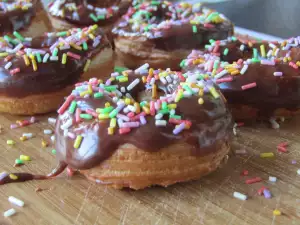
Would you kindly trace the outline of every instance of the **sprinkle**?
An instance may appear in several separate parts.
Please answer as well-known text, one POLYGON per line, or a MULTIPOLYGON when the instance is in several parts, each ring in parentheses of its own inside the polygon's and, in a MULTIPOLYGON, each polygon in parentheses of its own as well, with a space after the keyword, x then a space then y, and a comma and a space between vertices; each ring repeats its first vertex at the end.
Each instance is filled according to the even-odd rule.
POLYGON ((209 88, 210 93, 212 94, 215 99, 219 98, 220 96, 216 89, 214 87, 210 87, 212 88, 209 88))
POLYGON ((273 211, 273 215, 276 216, 280 216, 281 215, 281 211, 276 209, 273 211))
POLYGON ((7 71, 12 65, 12 62, 8 62, 4 67, 7 71))
POLYGON ((265 46, 264 45, 260 45, 261 56, 264 58, 266 57, 265 46))
POLYGON ((33 137, 33 134, 31 133, 23 133, 22 136, 28 138, 28 139, 33 137))
POLYGON ((50 56, 50 61, 58 61, 58 56, 50 56))
POLYGON ((16 215, 16 210, 12 208, 4 212, 3 216, 5 217, 9 217, 14 215, 15 213, 16 215))
POLYGON ((127 87, 128 92, 129 91, 133 89, 140 81, 139 77, 138 79, 137 77, 135 80, 130 83, 127 87))
POLYGON ((88 59, 85 64, 83 71, 86 72, 87 72, 90 66, 91 62, 91 61, 92 60, 88 59))
POLYGON ((203 98, 199 98, 198 100, 198 104, 202 105, 204 102, 203 98))
POLYGON ((53 150, 51 151, 53 155, 56 155, 56 150, 55 149, 51 149, 53 150))
POLYGON ((197 33, 198 31, 197 26, 193 25, 192 28, 193 33, 197 33))
POLYGON ((167 121, 165 120, 156 120, 155 123, 156 126, 166 126, 167 125, 167 121))
POLYGON ((46 53, 43 58, 43 63, 46 63, 48 60, 50 56, 50 54, 48 53, 46 53))
POLYGON ((81 56, 77 54, 71 52, 67 52, 67 56, 71 57, 78 60, 82 57, 81 56))
POLYGON ((30 63, 29 59, 27 55, 23 55, 23 58, 26 66, 29 66, 30 64, 30 63))
POLYGON ((262 158, 270 158, 274 157, 274 153, 272 152, 269 152, 265 153, 261 153, 260 156, 262 158))
POLYGON ((127 128, 120 128, 119 130, 119 134, 125 134, 130 132, 131 130, 129 127, 127 128))
POLYGON ((71 95, 69 96, 68 96, 66 100, 63 104, 58 110, 57 112, 60 114, 63 114, 65 111, 69 106, 75 97, 76 96, 71 95))
POLYGON ((5 52, 1 53, 0 52, 0 57, 5 57, 9 55, 9 53, 5 52))
POLYGON ((300 169, 298 169, 297 172, 298 175, 300 175, 300 169))
POLYGON ((24 202, 19 199, 16 198, 12 196, 9 196, 8 201, 11 203, 20 207, 23 207, 24 206, 24 202))
POLYGON ((80 147, 83 137, 80 135, 78 135, 75 140, 74 144, 74 148, 77 149, 80 147))
POLYGON ((89 16, 94 22, 98 22, 98 18, 92 13, 90 14, 89 15, 89 16))
POLYGON ((56 119, 54 118, 49 117, 48 119, 48 123, 51 124, 55 124, 56 123, 56 119))
POLYGON ((253 88, 257 86, 256 82, 252 82, 254 83, 250 83, 246 85, 244 85, 241 87, 243 91, 244 90, 245 90, 253 88))
POLYGON ((63 53, 62 60, 61 64, 62 63, 64 66, 66 64, 67 60, 67 54, 65 53, 63 53))
POLYGON ((257 191, 258 195, 261 195, 259 196, 263 195, 263 191, 267 188, 263 186, 257 191))
POLYGON ((229 50, 230 49, 226 48, 223 53, 224 56, 228 56, 227 55, 229 51, 229 50))
POLYGON ((49 129, 45 129, 44 132, 44 134, 49 135, 51 135, 53 133, 52 130, 49 129))
POLYGON ((31 159, 29 156, 25 155, 20 155, 20 157, 19 158, 23 161, 30 161, 31 159))
POLYGON ((19 165, 23 165, 24 164, 23 160, 19 159, 16 159, 15 162, 15 164, 19 165))
POLYGON ((268 189, 264 189, 263 192, 264 196, 266 199, 270 199, 272 197, 271 193, 268 189))
POLYGON ((261 180, 263 179, 259 177, 255 177, 255 178, 248 179, 244 182, 247 184, 251 184, 259 182, 263 181, 261 180))
POLYGON ((183 121, 180 125, 176 126, 177 127, 173 130, 173 134, 176 135, 183 131, 185 128, 185 124, 183 121))
POLYGON ((281 72, 274 72, 273 75, 276 76, 282 76, 284 74, 281 72))
POLYGON ((12 140, 7 140, 7 145, 14 145, 16 143, 12 140))
POLYGON ((72 101, 72 102, 68 110, 69 113, 74 114, 75 110, 77 106, 77 102, 76 101, 72 101))
POLYGON ((16 38, 22 42, 25 41, 24 37, 22 35, 16 31, 14 31, 13 34, 16 38))
POLYGON ((239 192, 234 192, 233 194, 234 198, 236 198, 240 200, 244 200, 242 201, 247 200, 247 196, 239 192))
POLYGON ((217 84, 222 83, 229 82, 233 81, 233 79, 231 75, 230 77, 229 77, 218 79, 216 81, 217 84))
POLYGON ((17 180, 19 178, 14 174, 9 174, 9 178, 12 180, 17 180))
POLYGON ((277 180, 277 178, 272 176, 269 176, 269 181, 272 182, 276 182, 277 180))
POLYGON ((253 58, 256 59, 258 58, 258 50, 255 48, 253 48, 253 58))
MULTIPOLYGON (((90 120, 94 117, 92 115, 88 114, 80 114, 80 118, 88 120, 90 120)), ((99 116, 99 118, 100 118, 100 117, 99 116)))
POLYGON ((47 147, 49 145, 47 141, 43 140, 42 140, 41 144, 43 148, 47 147))

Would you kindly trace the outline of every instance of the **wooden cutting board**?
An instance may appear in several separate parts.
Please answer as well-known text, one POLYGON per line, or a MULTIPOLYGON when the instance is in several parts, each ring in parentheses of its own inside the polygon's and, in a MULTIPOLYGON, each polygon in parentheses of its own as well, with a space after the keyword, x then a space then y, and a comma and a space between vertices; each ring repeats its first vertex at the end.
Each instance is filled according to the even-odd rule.
MULTIPOLYGON (((73 224, 80 225, 107 224, 118 225, 123 224, 134 225, 151 224, 156 225, 179 224, 187 225, 206 224, 230 224, 234 225, 253 224, 300 224, 300 176, 296 174, 299 167, 300 129, 300 117, 283 123, 280 130, 273 130, 265 124, 260 124, 253 127, 242 127, 238 129, 238 134, 234 139, 233 151, 244 149, 249 153, 245 155, 232 155, 227 164, 214 173, 198 181, 178 184, 166 188, 154 187, 139 191, 127 190, 116 190, 89 182, 83 177, 79 175, 70 178, 64 173, 55 179, 43 181, 34 181, 23 183, 17 183, 0 186, 0 211, 3 212, 13 207, 17 210, 17 214, 9 218, 5 218, 0 214, 0 224, 13 224, 66 225, 73 224), (25 207, 21 208, 11 205, 7 200, 8 196, 15 196, 25 202, 25 207), (268 187, 272 194, 272 199, 267 199, 257 194, 257 190, 263 186, 268 187), (289 141, 288 153, 278 153, 275 146, 282 141, 289 141), (249 198, 246 202, 233 198, 233 191, 237 191, 247 194, 249 198), (245 180, 257 176, 262 178, 263 182, 249 185, 245 184, 245 180), (259 157, 260 152, 274 152, 275 157, 264 159, 259 157), (280 216, 273 216, 273 211, 276 207, 284 214, 280 216), (278 180, 275 184, 268 181, 268 176, 276 176, 278 180), (243 170, 248 170, 250 174, 246 177, 240 175, 243 170), (42 188, 42 192, 36 192, 35 188, 42 188), (297 164, 292 164, 291 160, 296 160, 297 164)), ((43 129, 52 129, 47 120, 50 115, 38 117, 39 122, 30 126, 12 130, 8 127, 17 120, 26 118, 2 114, 0 118, 0 123, 4 129, 0 135, 0 171, 17 172, 15 171, 48 174, 56 165, 55 157, 52 153, 53 145, 46 148, 41 147, 42 138, 49 141, 50 136, 43 133, 43 129), (28 155, 33 159, 21 167, 13 168, 14 160, 22 154, 28 155), (22 142, 18 139, 22 134, 29 132, 36 134, 33 139, 22 142), (17 143, 13 146, 9 146, 5 143, 10 138, 17 143)))

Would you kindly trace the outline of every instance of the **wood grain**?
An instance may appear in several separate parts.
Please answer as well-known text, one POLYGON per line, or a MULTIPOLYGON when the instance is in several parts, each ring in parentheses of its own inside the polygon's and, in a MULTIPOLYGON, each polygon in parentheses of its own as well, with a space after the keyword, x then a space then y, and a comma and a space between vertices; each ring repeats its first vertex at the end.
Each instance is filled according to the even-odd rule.
MULTIPOLYGON (((26 203, 24 208, 13 207, 19 212, 8 220, 0 216, 0 224, 39 224, 43 225, 58 224, 74 224, 78 225, 101 224, 128 224, 132 225, 151 224, 155 225, 178 224, 190 225, 201 224, 254 224, 299 224, 300 205, 300 177, 296 174, 299 164, 291 165, 291 159, 300 160, 299 153, 300 142, 299 137, 300 118, 295 118, 290 121, 286 121, 279 130, 270 129, 266 124, 261 124, 254 127, 243 127, 238 130, 238 135, 234 140, 234 150, 241 149, 246 149, 249 154, 241 156, 231 156, 227 164, 216 172, 198 181, 179 184, 167 188, 155 187, 140 191, 124 190, 116 190, 89 182, 84 177, 77 175, 71 178, 67 177, 66 173, 53 180, 28 182, 5 185, 0 187, 0 207, 1 213, 13 206, 6 199, 11 195, 21 199, 26 203), (246 178, 240 175, 244 169, 249 170, 249 177, 261 176, 265 180, 260 183, 249 185, 244 184, 246 178), (262 185, 269 187, 273 195, 272 199, 266 199, 262 196, 258 196, 257 191, 262 185), (275 146, 281 141, 288 141, 290 144, 288 153, 278 153, 275 146), (248 195, 250 200, 242 201, 232 198, 233 191, 238 191, 248 195), (276 157, 272 159, 263 159, 258 156, 260 152, 274 152, 276 157), (271 214, 275 208, 281 210, 284 215, 275 217, 271 214), (269 175, 278 177, 278 181, 273 184, 268 181, 269 175), (46 190, 36 193, 34 190, 38 187, 46 190)), ((22 119, 26 117, 15 117, 4 114, 0 116, 0 122, 4 129, 0 137, 0 171, 6 171, 10 172, 19 171, 45 174, 52 170, 56 164, 55 156, 51 152, 53 146, 41 148, 41 139, 49 140, 49 136, 43 134, 43 130, 51 127, 46 120, 50 115, 39 117, 40 122, 27 127, 10 130, 9 125, 18 119, 22 119), (32 156, 32 161, 21 167, 13 168, 14 161, 21 154, 32 156), (37 137, 22 143, 18 138, 25 132, 33 132, 37 137), (12 139, 16 141, 16 145, 12 147, 6 144, 6 139, 12 139)))

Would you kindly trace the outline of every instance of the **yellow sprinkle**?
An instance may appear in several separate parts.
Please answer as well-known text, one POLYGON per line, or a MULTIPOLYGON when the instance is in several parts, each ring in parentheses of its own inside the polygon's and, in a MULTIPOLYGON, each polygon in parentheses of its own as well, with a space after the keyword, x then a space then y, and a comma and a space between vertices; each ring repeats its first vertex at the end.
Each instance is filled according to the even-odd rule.
POLYGON ((86 62, 85 67, 84 65, 84 70, 82 71, 87 72, 87 70, 88 70, 91 63, 91 61, 89 58, 86 62))
POLYGON ((73 43, 70 43, 70 46, 76 49, 81 51, 82 49, 82 47, 77 45, 73 43))
POLYGON ((134 105, 135 109, 136 107, 136 112, 137 114, 140 113, 140 107, 139 103, 135 102, 134 105))
POLYGON ((108 129, 108 133, 109 135, 113 135, 114 133, 114 128, 113 127, 109 127, 108 129))
POLYGON ((199 96, 203 96, 204 94, 204 90, 202 89, 200 89, 198 93, 199 96))
POLYGON ((94 30, 98 28, 98 26, 99 25, 95 24, 91 27, 91 30, 94 30))
POLYGON ((14 145, 16 143, 12 140, 7 140, 7 145, 14 145))
POLYGON ((12 174, 9 175, 9 176, 11 180, 17 180, 18 178, 16 175, 12 174))
POLYGON ((252 42, 248 42, 248 45, 250 48, 253 47, 253 43, 252 42))
POLYGON ((127 82, 128 81, 128 77, 122 77, 124 78, 120 78, 119 81, 120 82, 127 82))
POLYGON ((153 76, 153 72, 154 72, 153 68, 150 68, 149 71, 149 75, 152 76, 153 76))
POLYGON ((240 71, 239 70, 235 70, 230 73, 232 75, 236 75, 240 73, 240 71))
POLYGON ((183 90, 181 89, 179 89, 177 94, 175 98, 175 102, 179 102, 182 97, 183 93, 183 90))
POLYGON ((4 53, 0 53, 0 57, 4 57, 8 56, 8 53, 6 52, 2 52, 4 53))
POLYGON ((157 97, 157 88, 156 84, 153 84, 152 89, 152 99, 156 99, 157 97))
POLYGON ((212 87, 209 89, 211 94, 212 94, 214 98, 219 98, 220 96, 216 89, 213 87, 212 87))
POLYGON ((177 105, 178 104, 169 104, 168 107, 170 109, 176 109, 177 105))
POLYGON ((30 54, 29 57, 31 60, 34 60, 35 58, 36 57, 32 54, 30 54))
POLYGON ((260 156, 262 158, 269 158, 274 157, 274 153, 272 152, 269 152, 265 153, 261 153, 260 156))
POLYGON ((29 66, 30 64, 30 63, 29 59, 27 55, 23 55, 23 58, 26 66, 29 66))
POLYGON ((109 119, 109 117, 110 119, 109 114, 99 114, 98 119, 102 120, 103 119, 109 119))
POLYGON ((67 54, 65 52, 62 57, 62 62, 61 62, 63 65, 66 64, 67 60, 67 54))
POLYGON ((83 97, 86 95, 89 95, 89 91, 84 91, 80 93, 80 96, 83 97))
POLYGON ((47 147, 48 146, 48 142, 44 140, 42 140, 41 144, 43 148, 47 147))
POLYGON ((24 11, 28 10, 28 6, 23 6, 21 9, 24 11))
POLYGON ((143 111, 147 114, 150 114, 150 109, 148 107, 144 106, 142 107, 143 111))
POLYGON ((94 35, 90 33, 88 36, 93 40, 94 38, 95 40, 95 36, 94 35))
POLYGON ((116 126, 117 121, 116 118, 112 118, 110 121, 110 126, 111 128, 115 128, 116 126))
POLYGON ((284 57, 283 60, 283 62, 287 63, 286 62, 288 61, 286 57, 284 57))
POLYGON ((89 94, 92 94, 93 92, 92 85, 90 83, 88 86, 88 90, 89 94))
POLYGON ((147 82, 147 80, 146 76, 143 76, 142 78, 142 82, 145 83, 147 82))
POLYGON ((111 106, 109 102, 106 102, 105 105, 105 107, 110 107, 111 106))
POLYGON ((293 59, 290 57, 288 57, 287 60, 290 61, 293 59))
POLYGON ((202 105, 204 102, 203 98, 199 98, 198 100, 198 104, 202 105))
POLYGON ((296 64, 298 66, 300 66, 300 61, 297 61, 296 64))
POLYGON ((103 83, 103 80, 102 79, 98 79, 99 84, 100 83, 103 83))
POLYGON ((77 149, 80 147, 83 137, 80 135, 78 135, 75 140, 74 144, 74 148, 77 149))
POLYGON ((38 70, 37 65, 37 63, 35 59, 32 59, 32 62, 33 70, 36 71, 38 70))
POLYGON ((128 77, 128 72, 127 71, 123 71, 122 74, 124 76, 128 77))
POLYGON ((131 99, 129 98, 125 98, 125 103, 126 105, 130 105, 131 103, 131 99))
POLYGON ((276 56, 275 55, 277 48, 278 47, 275 47, 272 52, 272 56, 276 56))
POLYGON ((25 161, 30 161, 31 159, 29 156, 25 155, 20 155, 20 160, 25 161))
POLYGON ((23 141, 28 140, 26 136, 23 136, 19 138, 21 139, 19 140, 23 141))
POLYGON ((281 214, 281 211, 276 209, 273 211, 273 215, 278 216, 282 215, 281 214))
POLYGON ((264 57, 266 57, 265 46, 264 45, 260 45, 261 56, 264 57))
POLYGON ((214 69, 213 68, 212 75, 212 76, 216 75, 216 71, 218 70, 214 69))

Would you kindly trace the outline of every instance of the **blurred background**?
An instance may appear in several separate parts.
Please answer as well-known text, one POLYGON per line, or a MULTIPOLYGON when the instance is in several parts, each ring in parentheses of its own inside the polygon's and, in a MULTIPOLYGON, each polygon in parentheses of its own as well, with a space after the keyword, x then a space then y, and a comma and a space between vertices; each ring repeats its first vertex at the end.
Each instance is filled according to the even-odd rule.
POLYGON ((287 38, 292 36, 296 36, 300 35, 300 19, 298 20, 300 17, 300 0, 205 0, 201 1, 197 0, 186 0, 192 2, 208 2, 207 5, 226 15, 227 17, 233 21, 235 25, 241 27, 264 33, 283 38, 287 38))

